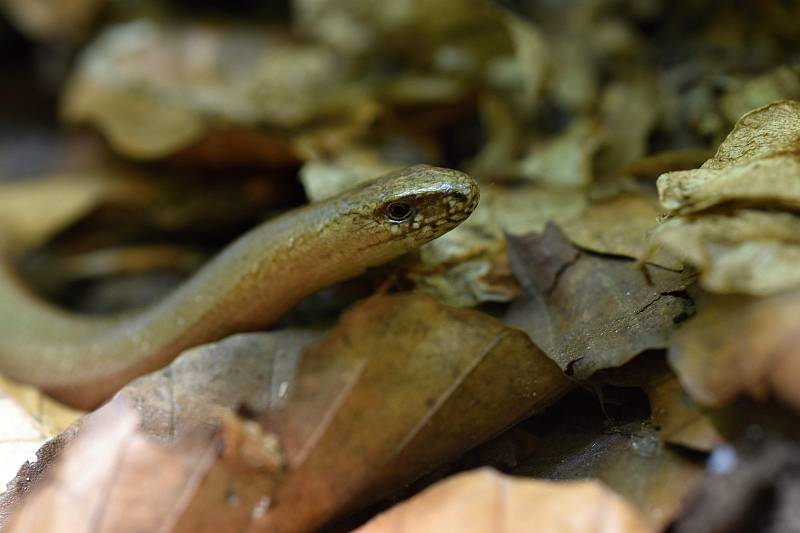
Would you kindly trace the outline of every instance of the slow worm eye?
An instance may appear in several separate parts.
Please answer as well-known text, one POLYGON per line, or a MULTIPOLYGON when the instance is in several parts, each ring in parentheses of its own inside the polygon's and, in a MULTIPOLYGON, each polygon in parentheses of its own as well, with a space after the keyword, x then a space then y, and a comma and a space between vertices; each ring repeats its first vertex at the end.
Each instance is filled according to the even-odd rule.
POLYGON ((411 205, 405 202, 393 202, 388 204, 385 210, 386 217, 392 222, 396 222, 397 223, 402 222, 410 218, 414 211, 411 205))

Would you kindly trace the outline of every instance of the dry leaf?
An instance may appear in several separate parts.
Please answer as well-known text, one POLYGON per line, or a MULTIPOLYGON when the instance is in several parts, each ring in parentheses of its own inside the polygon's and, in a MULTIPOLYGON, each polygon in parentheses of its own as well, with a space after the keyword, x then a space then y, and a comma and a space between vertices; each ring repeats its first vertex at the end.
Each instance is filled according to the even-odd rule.
POLYGON ((284 399, 302 349, 320 334, 304 330, 236 335, 219 342, 188 350, 163 370, 136 379, 121 390, 112 401, 79 420, 40 448, 35 462, 23 464, 9 488, 0 498, 0 510, 9 508, 25 498, 32 489, 39 486, 62 456, 63 448, 85 433, 87 426, 105 424, 94 420, 107 420, 124 405, 135 405, 140 415, 139 429, 156 443, 172 445, 201 431, 211 431, 218 427, 224 414, 245 406, 249 411, 260 412, 284 399))
POLYGON ((642 533, 655 530, 626 501, 596 481, 553 482, 510 477, 487 468, 454 476, 427 489, 410 500, 395 507, 355 531, 359 533, 402 533, 406 532, 433 533, 445 531, 457 531, 461 533, 478 533, 489 532, 520 533, 532 531, 533 523, 538 533, 591 533, 642 533))
POLYGON ((658 186, 662 205, 669 210, 684 213, 700 211, 716 205, 732 202, 794 208, 800 207, 800 181, 796 179, 800 171, 800 160, 797 155, 800 150, 800 103, 792 101, 779 101, 752 111, 742 117, 719 148, 715 156, 704 163, 699 169, 666 173, 658 178, 658 186))
POLYGON ((542 409, 572 386, 570 382, 524 335, 478 312, 447 308, 420 294, 370 299, 346 314, 340 325, 319 342, 307 348, 298 367, 297 355, 315 334, 305 331, 241 335, 186 352, 164 371, 138 379, 117 394, 115 399, 45 446, 37 463, 25 466, 18 475, 12 500, 21 498, 39 480, 65 444, 86 431, 85 427, 120 403, 136 405, 143 417, 140 427, 163 443, 171 443, 199 429, 217 426, 221 410, 245 406, 248 412, 265 413, 266 427, 277 434, 290 467, 269 511, 253 525, 254 530, 304 531, 355 505, 385 494, 476 445, 530 413, 542 409), (312 508, 304 504, 310 498, 317 502, 312 508))
POLYGON ((680 217, 668 220, 653 232, 652 239, 674 255, 683 258, 701 271, 700 282, 705 289, 717 293, 742 293, 756 295, 776 294, 800 285, 800 269, 796 268, 800 261, 800 217, 790 213, 772 212, 742 209, 723 214, 707 214, 697 217, 680 217))
POLYGON ((297 127, 342 105, 345 100, 336 100, 349 71, 345 59, 322 47, 290 41, 275 33, 237 27, 195 23, 167 27, 142 19, 108 28, 84 51, 79 65, 68 84, 63 102, 63 114, 69 122, 94 124, 105 134, 116 149, 131 157, 154 158, 166 156, 191 145, 216 125, 236 124, 242 126, 261 124, 284 128, 297 127))
POLYGON ((35 246, 41 244, 56 233, 83 216, 108 196, 115 186, 96 173, 84 172, 30 181, 25 181, 0 184, 0 219, 4 227, 2 239, 13 239, 14 246, 35 246))
POLYGON ((633 261, 595 255, 575 248, 564 236, 555 224, 549 224, 542 233, 509 238, 509 252, 512 269, 523 287, 523 295, 510 308, 505 318, 506 322, 524 329, 549 357, 578 379, 585 379, 598 370, 622 365, 646 349, 665 347, 676 323, 692 314, 692 302, 685 293, 692 281, 691 275, 646 264, 642 270, 636 268, 633 261))
POLYGON ((656 198, 639 194, 626 194, 588 206, 585 211, 561 223, 562 230, 572 243, 581 248, 601 254, 622 256, 644 261, 670 269, 681 270, 684 263, 672 253, 660 250, 653 255, 650 233, 657 225, 661 211, 656 198))
POLYGON ((648 419, 646 406, 635 400, 601 406, 607 396, 599 398, 583 393, 584 403, 575 403, 575 395, 565 401, 574 400, 569 406, 556 405, 549 412, 524 422, 518 430, 526 433, 532 444, 510 469, 512 474, 554 480, 581 480, 590 478, 599 480, 637 507, 653 527, 660 530, 681 513, 687 501, 705 475, 702 462, 665 444, 654 430, 652 421, 648 419))
POLYGON ((532 412, 543 409, 572 386, 559 369, 540 352, 521 331, 514 330, 479 312, 445 307, 424 295, 402 295, 371 299, 347 312, 336 329, 305 352, 283 408, 267 415, 266 427, 278 434, 289 466, 288 477, 276 495, 277 503, 258 524, 259 531, 308 531, 359 502, 368 501, 399 487, 440 464, 453 459, 532 412))
MULTIPOLYGON (((85 413, 62 404, 50 398, 34 387, 13 382, 0 375, 0 394, 6 394, 19 404, 28 414, 32 416, 43 429, 46 435, 51 436, 63 431, 85 413)), ((15 467, 19 467, 20 461, 15 467)))
POLYGON ((799 219, 794 213, 774 212, 778 209, 795 211, 800 205, 800 102, 780 101, 755 110, 742 117, 720 147, 716 155, 699 169, 664 174, 657 180, 663 207, 682 215, 667 221, 653 232, 653 240, 700 270, 702 286, 712 292, 763 295, 775 294, 800 284, 800 277, 796 265, 800 260, 799 219), (702 212, 715 206, 718 212, 702 212))
POLYGON ((481 188, 481 201, 470 217, 460 226, 421 248, 420 255, 423 268, 416 274, 413 270, 409 277, 416 283, 418 290, 432 294, 449 305, 468 307, 491 301, 510 301, 519 293, 516 284, 509 280, 506 262, 506 233, 523 233, 541 230, 549 220, 564 221, 582 212, 586 205, 585 195, 578 190, 544 188, 527 183, 519 187, 486 185, 481 188), (499 284, 492 280, 501 280, 499 284))
POLYGON ((645 388, 650 402, 652 423, 658 430, 660 438, 667 443, 680 445, 691 449, 709 452, 725 442, 710 420, 696 403, 684 391, 675 375, 671 373, 664 373, 659 376, 647 382, 645 388))
POLYGON ((759 300, 740 297, 714 297, 702 307, 698 316, 681 329, 669 354, 670 361, 685 389, 701 404, 711 406, 722 406, 731 402, 739 395, 745 393, 761 401, 773 395, 796 410, 800 410, 800 391, 797 386, 800 375, 800 330, 797 319, 800 314, 800 293, 796 292, 759 300))
POLYGON ((38 486, 11 519, 10 532, 54 532, 73 531, 122 532, 147 531, 192 532, 230 530, 240 530, 268 506, 271 491, 279 477, 281 461, 274 438, 230 416, 219 433, 187 439, 172 447, 158 446, 137 430, 138 418, 137 413, 122 401, 114 401, 106 411, 86 425, 81 435, 69 445, 46 481, 38 486))

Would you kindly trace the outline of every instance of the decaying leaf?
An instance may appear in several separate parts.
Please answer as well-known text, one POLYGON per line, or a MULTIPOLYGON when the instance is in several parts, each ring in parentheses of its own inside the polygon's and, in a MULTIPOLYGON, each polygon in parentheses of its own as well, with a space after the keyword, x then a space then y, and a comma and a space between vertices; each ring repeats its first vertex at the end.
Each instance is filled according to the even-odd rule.
POLYGON ((532 442, 509 471, 516 475, 554 480, 572 480, 597 479, 636 506, 654 528, 661 530, 678 515, 704 475, 703 463, 664 443, 639 403, 630 400, 600 407, 606 396, 599 398, 583 393, 586 400, 575 403, 575 395, 565 400, 573 400, 570 406, 558 405, 550 412, 526 421, 518 429, 532 442))
POLYGON ((648 348, 665 347, 676 323, 692 314, 692 301, 684 294, 694 278, 689 272, 676 272, 652 265, 637 269, 633 261, 596 255, 575 248, 554 224, 549 224, 542 233, 509 238, 509 254, 512 268, 523 289, 523 295, 513 304, 505 318, 506 322, 524 329, 549 357, 578 379, 585 379, 598 370, 620 366, 648 348))
POLYGON ((653 240, 674 254, 684 258, 701 272, 700 279, 703 287, 715 293, 745 293, 755 295, 775 294, 800 285, 800 271, 797 267, 800 262, 800 217, 792 213, 772 212, 742 209, 725 214, 706 214, 702 216, 673 218, 660 225, 652 234, 653 240))
POLYGON ((691 449, 709 452, 725 442, 710 420, 698 405, 690 398, 681 386, 674 374, 670 373, 664 373, 647 382, 645 388, 651 405, 651 419, 654 426, 658 428, 658 434, 663 442, 680 445, 691 449))
POLYGON ((698 169, 664 174, 657 180, 662 204, 678 215, 664 223, 652 233, 654 241, 699 269, 701 285, 712 292, 763 295, 773 294, 800 285, 800 276, 796 267, 800 254, 797 235, 800 228, 800 218, 794 213, 800 205, 800 103, 792 101, 779 101, 755 110, 743 116, 719 148, 717 154, 698 169), (705 211, 715 207, 714 213, 705 211))
POLYGON ((511 301, 518 293, 517 286, 508 278, 508 268, 506 264, 506 233, 523 233, 541 230, 549 220, 566 220, 580 213, 586 206, 586 196, 578 190, 545 188, 528 184, 519 187, 503 186, 482 186, 480 203, 469 219, 452 231, 421 248, 420 255, 423 268, 419 274, 412 272, 410 276, 421 290, 435 295, 450 305, 470 306, 489 301, 511 301), (504 280, 497 284, 492 280, 504 280), (449 270, 440 272, 443 267, 449 270))
POLYGON ((800 103, 793 101, 779 101, 754 110, 742 117, 719 148, 715 156, 704 163, 699 169, 666 173, 659 178, 658 183, 661 201, 665 208, 683 213, 699 211, 718 204, 737 202, 749 205, 762 204, 797 208, 800 204, 800 183, 796 178, 800 169, 800 162, 797 155, 800 148, 800 103))
POLYGON ((86 431, 85 427, 121 403, 136 405, 143 418, 139 425, 151 437, 169 445, 199 429, 207 431, 219 425, 220 413, 244 406, 248 412, 261 413, 267 429, 277 434, 290 470, 275 496, 277 502, 252 526, 257 530, 304 531, 351 507, 390 492, 437 465, 453 459, 528 414, 543 409, 572 386, 570 380, 522 334, 481 313, 445 307, 422 295, 402 295, 370 299, 347 313, 339 326, 318 342, 307 347, 298 366, 297 356, 316 335, 305 331, 242 335, 186 352, 164 371, 140 378, 118 393, 115 399, 48 444, 39 462, 22 469, 14 498, 19 499, 32 486, 38 486, 64 444, 86 431), (304 505, 310 497, 317 503, 313 506, 304 505))
POLYGON ((267 415, 265 425, 279 436, 289 467, 288 477, 276 495, 277 502, 257 525, 263 530, 307 531, 356 504, 396 489, 434 466, 453 459, 533 411, 541 410, 572 386, 559 369, 540 352, 523 333, 475 311, 448 308, 423 295, 400 295, 371 299, 349 311, 338 326, 320 342, 306 350, 283 408, 267 415))
POLYGON ((642 516, 623 499, 597 481, 552 482, 510 477, 487 468, 454 476, 433 486, 406 502, 377 517, 356 531, 360 533, 400 533, 409 532, 432 533, 451 530, 466 533, 479 533, 493 531, 509 533, 521 533, 530 531, 534 523, 536 531, 544 533, 560 533, 569 531, 615 533, 644 533, 653 530, 642 516))
POLYGON ((120 391, 116 397, 136 406, 142 416, 141 429, 159 441, 170 443, 203 427, 212 428, 219 423, 218 412, 246 408, 248 412, 261 413, 273 408, 285 400, 292 383, 298 362, 304 349, 319 337, 320 333, 309 330, 284 330, 268 333, 237 334, 219 342, 201 346, 185 352, 165 369, 136 379, 120 391))
POLYGON ((591 204, 586 210, 561 223, 561 228, 572 243, 581 248, 601 254, 621 256, 648 262, 673 270, 680 270, 683 265, 682 261, 669 252, 660 250, 653 255, 650 233, 657 225, 661 210, 655 197, 642 194, 625 194, 604 201, 591 204))
POLYGON ((114 402, 112 407, 86 425, 80 436, 69 445, 45 482, 39 485, 12 517, 8 531, 13 532, 54 532, 91 530, 99 532, 168 531, 172 532, 240 530, 269 505, 270 494, 280 477, 281 459, 274 437, 260 431, 257 425, 230 416, 218 433, 199 434, 171 447, 163 447, 152 442, 137 429, 138 417, 134 410, 120 402, 114 402))
POLYGON ((800 379, 800 327, 797 320, 800 312, 800 293, 796 292, 759 300, 733 296, 716 296, 700 308, 701 312, 680 331, 670 352, 670 361, 684 387, 696 401, 704 405, 721 406, 728 404, 738 395, 747 394, 761 401, 773 395, 796 410, 800 410, 800 393, 797 384, 800 379))

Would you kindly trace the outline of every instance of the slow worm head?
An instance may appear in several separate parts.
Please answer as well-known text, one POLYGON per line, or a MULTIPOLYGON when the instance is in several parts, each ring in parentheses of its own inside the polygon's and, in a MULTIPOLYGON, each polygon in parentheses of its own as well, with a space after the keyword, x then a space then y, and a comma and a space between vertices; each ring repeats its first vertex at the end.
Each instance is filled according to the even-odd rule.
POLYGON ((14 274, 7 262, 0 271, 0 371, 13 379, 36 385, 63 401, 86 409, 96 406, 131 379, 164 366, 185 349, 235 333, 264 329, 306 296, 330 284, 352 277, 412 250, 454 228, 471 214, 479 199, 479 190, 473 178, 455 170, 419 165, 394 172, 328 200, 297 209, 259 225, 228 246, 167 297, 140 313, 111 318, 97 318, 74 315, 36 298, 14 274))

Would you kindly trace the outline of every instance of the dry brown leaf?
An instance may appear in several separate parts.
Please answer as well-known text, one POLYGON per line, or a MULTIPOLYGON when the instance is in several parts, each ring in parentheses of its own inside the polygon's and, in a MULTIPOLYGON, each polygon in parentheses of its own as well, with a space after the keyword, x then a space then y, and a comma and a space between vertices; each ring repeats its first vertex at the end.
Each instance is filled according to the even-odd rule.
POLYGON ((654 530, 630 504, 597 481, 553 482, 511 477, 485 468, 454 476, 427 489, 410 500, 373 519, 356 531, 360 533, 401 533, 408 532, 431 533, 456 530, 460 533, 478 533, 489 532, 520 533, 532 531, 533 523, 538 533, 590 533, 643 533, 654 530))
POLYGON ((136 406, 141 416, 140 429, 150 438, 165 445, 171 445, 202 430, 209 431, 219 426, 221 418, 225 413, 245 406, 249 411, 260 412, 284 399, 300 355, 305 346, 318 337, 318 333, 306 330, 288 330, 275 332, 236 335, 222 341, 188 350, 164 369, 133 381, 119 392, 113 401, 82 418, 40 448, 35 462, 23 464, 9 488, 0 498, 0 513, 22 501, 32 489, 40 485, 60 458, 64 448, 84 433, 86 426, 96 424, 95 419, 109 419, 108 411, 118 412, 120 404, 136 406))
POLYGON ((669 353, 670 361, 685 389, 701 404, 711 406, 724 406, 743 393, 760 400, 774 396, 796 410, 800 410, 800 390, 797 386, 800 375, 800 329, 797 318, 800 314, 800 293, 796 292, 764 299, 715 296, 701 308, 701 312, 679 332, 669 353))
POLYGON ((288 477, 276 495, 277 503, 257 525, 257 530, 292 532, 310 530, 357 503, 370 500, 399 487, 437 465, 452 459, 532 412, 543 409, 572 386, 560 370, 533 345, 526 335, 478 312, 446 307, 423 295, 402 295, 370 299, 346 313, 338 327, 306 351, 283 408, 267 416, 266 426, 279 436, 289 467, 288 477))
POLYGON ((506 322, 524 329, 549 357, 578 379, 585 379, 598 370, 622 365, 646 349, 665 347, 677 321, 690 316, 693 303, 684 293, 693 280, 692 275, 645 264, 643 271, 636 268, 633 261, 600 256, 578 250, 566 238, 555 224, 549 224, 543 233, 509 238, 509 252, 512 269, 523 287, 523 295, 511 307, 505 318, 506 322))
POLYGON ((800 205, 800 102, 779 101, 755 110, 743 116, 719 148, 717 154, 699 169, 663 174, 658 181, 659 192, 663 206, 681 216, 668 220, 653 232, 653 240, 700 270, 702 286, 712 292, 763 295, 775 294, 800 284, 800 278, 796 266, 800 260, 800 243, 797 236, 800 229, 800 218, 791 213, 774 212, 778 209, 795 211, 800 205), (703 212, 712 207, 718 212, 703 212))
POLYGON ((298 367, 297 356, 315 335, 305 331, 242 335, 186 352, 162 372, 140 378, 118 393, 114 400, 42 448, 39 461, 20 470, 11 499, 17 500, 39 482, 64 445, 118 403, 134 404, 142 414, 141 426, 148 435, 168 445, 197 430, 216 427, 225 408, 245 407, 248 412, 264 413, 266 427, 277 434, 290 467, 269 511, 252 525, 253 530, 305 531, 354 506, 389 492, 492 436, 531 412, 541 410, 571 387, 571 381, 522 334, 478 312, 447 308, 420 294, 369 299, 346 314, 340 325, 319 342, 307 348, 298 367), (305 505, 309 498, 316 502, 314 506, 305 505))
POLYGON ((796 267, 800 262, 800 217, 790 213, 772 212, 742 209, 725 214, 707 214, 697 217, 680 217, 667 220, 652 233, 652 240, 699 269, 701 285, 708 290, 717 293, 742 293, 756 295, 775 294, 800 285, 800 270, 796 267))
POLYGON ((754 110, 743 116, 720 146, 715 156, 704 163, 699 169, 666 173, 657 179, 662 205, 669 210, 684 213, 700 211, 716 205, 733 202, 794 208, 800 207, 800 182, 797 178, 800 173, 800 102, 790 101, 779 101, 754 110))
POLYGON ((171 447, 158 446, 137 430, 139 415, 122 401, 115 400, 104 412, 86 425, 81 435, 69 445, 46 481, 38 486, 11 519, 9 532, 61 532, 68 531, 129 532, 139 531, 204 532, 241 529, 268 506, 270 494, 280 474, 281 460, 274 437, 261 432, 257 425, 229 416, 219 433, 199 435, 171 447))
POLYGON ((627 194, 605 201, 592 204, 581 213, 561 223, 561 228, 569 239, 577 246, 596 253, 621 256, 648 262, 671 269, 680 270, 683 265, 682 261, 671 253, 660 250, 653 255, 649 234, 657 225, 661 209, 654 197, 637 194, 627 194))
POLYGON ((722 204, 733 204, 800 209, 800 182, 797 178, 800 173, 800 158, 788 155, 777 155, 755 159, 739 165, 719 169, 702 167, 695 170, 672 172, 660 176, 658 180, 659 193, 662 205, 668 210, 682 214, 698 212, 722 204))
POLYGON ((702 168, 716 170, 746 163, 758 158, 784 154, 797 154, 800 149, 800 102, 789 100, 781 100, 753 110, 741 117, 718 149, 714 157, 705 163, 702 168))
POLYGON ((601 174, 614 176, 623 168, 645 155, 651 130, 655 127, 659 113, 657 84, 646 76, 639 76, 630 80, 618 81, 607 86, 602 96, 599 121, 604 133, 604 145, 598 157, 598 170, 601 174))
POLYGON ((680 445, 691 449, 709 452, 725 442, 717 430, 702 410, 684 391, 675 375, 671 373, 664 373, 646 383, 645 388, 650 402, 652 423, 658 430, 660 438, 667 443, 680 445))
MULTIPOLYGON (((510 470, 512 474, 554 480, 580 480, 590 478, 597 479, 635 505, 652 526, 661 530, 679 515, 705 474, 702 462, 694 460, 691 455, 680 453, 662 441, 643 411, 644 418, 626 413, 611 415, 601 409, 598 398, 590 398, 591 408, 570 409, 560 412, 543 414, 546 423, 538 424, 536 418, 524 422, 519 430, 526 432, 533 444, 524 456, 510 470)), ((642 411, 641 403, 628 404, 627 409, 642 411)), ((624 403, 619 409, 626 409, 624 403)))
POLYGON ((56 233, 83 216, 106 198, 115 186, 96 173, 82 172, 36 180, 0 184, 0 220, 4 228, 2 239, 13 239, 15 246, 35 246, 41 244, 56 233))
POLYGON ((480 203, 471 216, 459 227, 421 248, 420 255, 423 268, 421 272, 416 274, 412 271, 410 277, 417 285, 418 290, 432 294, 449 305, 468 307, 491 301, 509 301, 518 294, 517 287, 508 280, 500 282, 499 286, 491 280, 504 280, 508 274, 504 259, 506 244, 506 233, 523 233, 541 230, 549 220, 561 221, 566 220, 582 212, 586 205, 585 195, 580 190, 544 188, 528 183, 518 187, 490 185, 482 186, 480 203))

